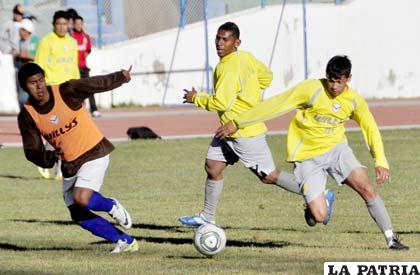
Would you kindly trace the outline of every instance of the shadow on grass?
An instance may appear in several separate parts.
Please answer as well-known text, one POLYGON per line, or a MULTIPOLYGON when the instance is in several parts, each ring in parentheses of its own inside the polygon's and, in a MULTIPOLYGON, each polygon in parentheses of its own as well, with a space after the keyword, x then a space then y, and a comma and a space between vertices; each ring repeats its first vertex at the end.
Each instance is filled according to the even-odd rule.
POLYGON ((38 177, 28 177, 17 175, 4 175, 0 174, 0 178, 10 179, 14 179, 29 180, 39 180, 42 178, 38 177))
MULTIPOLYGON (((17 270, 19 271, 13 270, 2 269, 4 268, 0 269, 0 274, 15 275, 24 275, 28 274, 29 275, 33 275, 34 273, 34 271, 27 271, 17 270)), ((50 274, 55 274, 57 273, 52 273, 38 270, 37 272, 36 270, 36 274, 41 274, 45 275, 50 274)))
MULTIPOLYGON (((133 223, 132 228, 142 229, 159 230, 171 231, 176 232, 185 232, 186 227, 179 225, 181 226, 156 225, 158 224, 134 224, 133 223)), ((77 225, 77 224, 70 220, 66 221, 60 220, 49 220, 27 219, 13 219, 9 221, 15 222, 34 223, 43 224, 62 225, 66 226, 77 225)))
POLYGON ((16 222, 34 223, 45 224, 62 225, 68 226, 69 225, 78 225, 71 221, 63 221, 57 220, 43 221, 36 219, 13 219, 9 221, 16 222))
POLYGON ((164 258, 171 259, 180 259, 178 258, 187 259, 195 259, 193 260, 200 259, 210 259, 213 257, 207 257, 202 255, 196 256, 173 256, 169 255, 171 256, 167 256, 164 258))
MULTIPOLYGON (((157 237, 134 236, 137 240, 142 241, 161 244, 165 243, 177 245, 188 244, 192 244, 193 230, 195 229, 182 226, 175 226, 152 224, 133 224, 133 228, 155 230, 161 230, 179 233, 186 233, 191 232, 191 238, 157 237)), ((325 246, 310 245, 299 243, 293 243, 286 241, 266 241, 244 240, 227 240, 227 246, 234 247, 244 247, 267 248, 281 248, 291 246, 296 247, 319 248, 325 248, 325 246)), ((14 219, 13 222, 19 222, 60 225, 67 226, 76 225, 73 221, 51 220, 23 219, 14 219)), ((0 244, 0 249, 5 249, 22 251, 29 250, 74 250, 71 248, 29 248, 21 247, 10 244, 0 244)), ((269 230, 292 231, 301 231, 307 232, 307 230, 299 230, 291 228, 286 229, 284 228, 257 228, 235 227, 225 227, 225 229, 232 230, 269 230)), ((338 233, 357 234, 380 234, 377 232, 372 232, 356 230, 341 231, 338 233)), ((410 230, 412 231, 398 231, 397 234, 402 235, 419 235, 420 231, 410 230)), ((106 241, 97 241, 92 244, 104 244, 109 243, 106 241)), ((379 249, 377 248, 363 248, 366 249, 379 249)))
MULTIPOLYGON (((236 247, 245 247, 268 248, 281 248, 289 246, 304 246, 298 243, 293 243, 285 241, 261 241, 261 242, 250 240, 228 240, 225 246, 236 247)), ((186 244, 193 244, 192 236, 189 238, 182 238, 160 237, 152 237, 132 236, 139 241, 143 241, 152 243, 167 244, 181 245, 186 244)), ((109 242, 104 241, 98 241, 91 243, 96 245, 99 244, 105 244, 109 242)))
MULTIPOLYGON (((419 235, 420 233, 420 231, 418 230, 411 230, 407 231, 396 231, 395 233, 398 235, 419 235)), ((366 231, 354 230, 352 231, 345 231, 342 233, 355 234, 380 234, 379 230, 378 232, 366 231)))
POLYGON ((23 251, 69 251, 76 250, 76 249, 68 247, 41 247, 33 248, 25 247, 7 243, 0 243, 0 250, 4 250, 23 251))
MULTIPOLYGON (((193 228, 180 225, 167 225, 151 224, 140 223, 136 224, 132 224, 132 228, 140 229, 157 230, 161 230, 180 233, 184 233, 188 231, 193 230, 193 228)), ((302 230, 294 228, 287 228, 275 227, 271 228, 267 227, 268 228, 260 227, 233 227, 227 226, 222 228, 226 230, 237 230, 260 231, 279 231, 302 232, 308 232, 308 230, 302 230)), ((71 221, 49 220, 27 219, 13 219, 12 222, 18 222, 35 223, 44 224, 65 225, 75 225, 75 223, 71 221)), ((345 233, 350 233, 349 231, 345 233)))

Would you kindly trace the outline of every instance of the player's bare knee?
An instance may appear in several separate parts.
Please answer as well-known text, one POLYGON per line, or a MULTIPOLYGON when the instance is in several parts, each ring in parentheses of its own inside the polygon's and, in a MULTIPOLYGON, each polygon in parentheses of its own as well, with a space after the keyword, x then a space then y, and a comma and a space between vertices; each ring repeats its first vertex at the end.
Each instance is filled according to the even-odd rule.
POLYGON ((76 204, 82 207, 87 207, 89 203, 89 201, 90 197, 89 199, 86 195, 85 197, 82 193, 77 193, 75 194, 73 199, 76 204))
POLYGON ((206 166, 206 170, 205 168, 207 174, 207 178, 209 178, 211 180, 218 180, 221 176, 221 175, 220 171, 219 171, 215 169, 210 168, 206 166))
POLYGON ((211 180, 220 180, 224 177, 222 175, 223 169, 222 169, 216 165, 211 165, 206 162, 205 166, 205 170, 207 174, 207 178, 211 180))

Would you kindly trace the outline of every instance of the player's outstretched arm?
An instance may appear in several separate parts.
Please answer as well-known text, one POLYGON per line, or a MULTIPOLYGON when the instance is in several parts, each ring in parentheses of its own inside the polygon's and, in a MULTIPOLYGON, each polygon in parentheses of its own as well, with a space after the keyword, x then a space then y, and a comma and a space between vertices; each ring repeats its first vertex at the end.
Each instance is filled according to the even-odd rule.
POLYGON ((389 165, 385 155, 384 147, 380 132, 373 116, 369 109, 366 101, 361 97, 356 97, 356 108, 354 112, 352 117, 359 125, 362 131, 362 133, 367 144, 370 152, 375 161, 375 167, 382 167, 388 170, 389 165))
POLYGON ((193 86, 191 90, 184 89, 183 91, 185 92, 183 98, 184 99, 183 103, 194 103, 194 97, 197 93, 197 92, 193 86))
POLYGON ((89 97, 92 93, 99 93, 109 91, 117 88, 131 80, 131 73, 132 65, 126 71, 125 69, 109 74, 105 75, 93 76, 93 77, 71 80, 60 85, 61 88, 65 89, 67 94, 69 95, 71 94, 81 99, 89 97))

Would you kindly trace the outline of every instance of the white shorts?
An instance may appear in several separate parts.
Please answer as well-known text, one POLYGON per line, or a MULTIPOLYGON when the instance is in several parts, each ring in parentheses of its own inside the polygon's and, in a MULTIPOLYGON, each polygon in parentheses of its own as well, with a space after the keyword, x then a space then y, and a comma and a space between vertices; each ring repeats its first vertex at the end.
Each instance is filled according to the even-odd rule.
POLYGON ((266 141, 266 136, 263 134, 255 137, 245 138, 235 138, 237 139, 227 138, 222 140, 214 137, 209 147, 206 159, 225 162, 231 165, 235 163, 239 160, 243 163, 244 166, 250 169, 255 173, 264 173, 266 176, 276 169, 269 146, 266 141))
POLYGON ((306 202, 310 202, 321 194, 325 189, 327 181, 327 175, 333 178, 337 184, 341 185, 354 169, 361 167, 365 168, 355 157, 352 150, 347 143, 340 143, 331 150, 324 154, 316 157, 301 161, 295 163, 294 173, 298 184, 302 187, 303 194, 306 202))
POLYGON ((97 192, 99 192, 103 183, 109 162, 109 155, 84 163, 74 176, 67 178, 63 178, 62 188, 63 192, 63 198, 65 202, 67 207, 74 204, 73 193, 74 187, 81 187, 91 189, 97 192))

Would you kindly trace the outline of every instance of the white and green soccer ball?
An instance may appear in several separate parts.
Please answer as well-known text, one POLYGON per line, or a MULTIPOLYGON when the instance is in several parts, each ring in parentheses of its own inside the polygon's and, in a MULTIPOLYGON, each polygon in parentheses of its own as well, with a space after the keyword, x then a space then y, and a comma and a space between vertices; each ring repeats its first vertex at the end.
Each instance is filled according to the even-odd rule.
POLYGON ((224 230, 216 225, 209 223, 200 226, 196 230, 194 236, 194 245, 197 250, 201 253, 207 256, 213 256, 223 251, 226 245, 226 235, 224 230))

